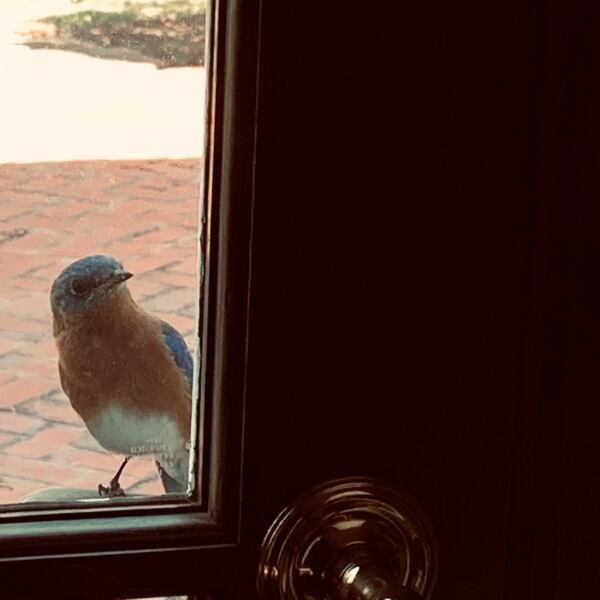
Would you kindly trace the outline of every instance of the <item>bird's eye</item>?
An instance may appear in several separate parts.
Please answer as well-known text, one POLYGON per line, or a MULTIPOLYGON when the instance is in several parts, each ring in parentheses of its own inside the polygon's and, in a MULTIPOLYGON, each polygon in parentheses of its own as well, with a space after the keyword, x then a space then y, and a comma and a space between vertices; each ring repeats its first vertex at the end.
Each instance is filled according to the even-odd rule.
POLYGON ((71 288, 74 295, 79 296, 83 296, 87 295, 93 286, 93 282, 89 279, 83 278, 77 278, 72 281, 71 288))

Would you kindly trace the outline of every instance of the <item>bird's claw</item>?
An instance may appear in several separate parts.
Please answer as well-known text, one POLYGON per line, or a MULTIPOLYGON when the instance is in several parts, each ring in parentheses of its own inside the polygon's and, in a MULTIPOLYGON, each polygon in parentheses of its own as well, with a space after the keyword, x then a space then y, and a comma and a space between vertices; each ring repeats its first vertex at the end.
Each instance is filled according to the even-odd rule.
POLYGON ((130 457, 126 457, 124 461, 123 461, 114 477, 111 480, 108 487, 104 486, 101 484, 98 485, 98 493, 100 497, 106 497, 110 498, 115 497, 125 497, 126 495, 124 490, 120 487, 119 479, 124 468, 130 459, 130 457))
POLYGON ((105 497, 109 498, 116 497, 124 497, 126 496, 125 492, 120 485, 119 482, 114 480, 110 481, 108 487, 101 484, 98 485, 98 493, 100 497, 105 497))

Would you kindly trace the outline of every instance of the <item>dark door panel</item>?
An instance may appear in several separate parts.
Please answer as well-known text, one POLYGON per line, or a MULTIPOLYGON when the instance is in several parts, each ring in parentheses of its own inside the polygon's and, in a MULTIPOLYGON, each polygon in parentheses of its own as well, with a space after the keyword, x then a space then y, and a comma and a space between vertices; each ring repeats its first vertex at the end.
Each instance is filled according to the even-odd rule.
POLYGON ((360 5, 351 2, 334 7, 330 2, 310 10, 302 3, 264 3, 258 124, 249 361, 245 515, 249 529, 258 537, 284 504, 320 480, 351 474, 379 476, 403 486, 416 496, 432 519, 440 542, 440 573, 436 598, 503 598, 515 421, 528 320, 537 209, 535 169, 546 7, 531 6, 517 15, 517 4, 495 3, 494 18, 465 6, 451 10, 442 4, 360 5))

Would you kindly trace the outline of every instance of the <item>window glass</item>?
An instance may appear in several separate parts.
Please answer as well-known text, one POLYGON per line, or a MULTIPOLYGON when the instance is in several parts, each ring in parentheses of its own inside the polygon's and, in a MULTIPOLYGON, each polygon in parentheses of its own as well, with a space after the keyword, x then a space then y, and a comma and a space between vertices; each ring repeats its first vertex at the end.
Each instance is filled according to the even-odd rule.
POLYGON ((161 495, 167 492, 186 493, 191 415, 191 390, 198 298, 198 232, 204 128, 205 67, 204 60, 206 3, 200 0, 2 0, 0 7, 0 71, 2 75, 0 166, 0 504, 97 498, 111 496, 161 495), (117 484, 109 485, 121 463, 130 455, 117 484))

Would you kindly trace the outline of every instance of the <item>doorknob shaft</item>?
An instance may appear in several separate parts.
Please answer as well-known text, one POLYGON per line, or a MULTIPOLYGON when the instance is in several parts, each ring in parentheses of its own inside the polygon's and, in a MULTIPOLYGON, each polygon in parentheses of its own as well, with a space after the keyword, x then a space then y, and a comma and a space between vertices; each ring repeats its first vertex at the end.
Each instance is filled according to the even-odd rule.
POLYGON ((363 560, 343 560, 338 568, 339 573, 333 577, 328 596, 333 600, 422 600, 422 596, 410 589, 398 584, 388 583, 394 575, 388 574, 378 574, 369 568, 363 560))

